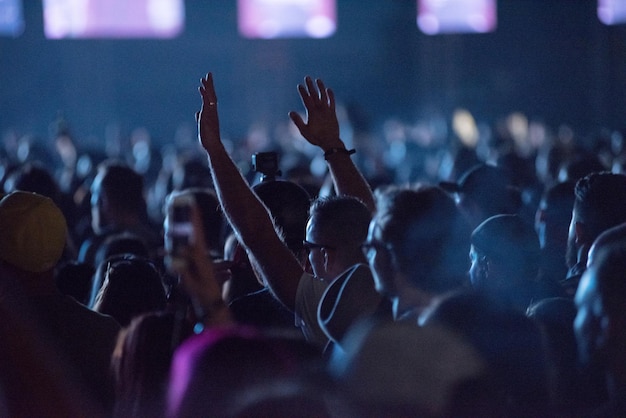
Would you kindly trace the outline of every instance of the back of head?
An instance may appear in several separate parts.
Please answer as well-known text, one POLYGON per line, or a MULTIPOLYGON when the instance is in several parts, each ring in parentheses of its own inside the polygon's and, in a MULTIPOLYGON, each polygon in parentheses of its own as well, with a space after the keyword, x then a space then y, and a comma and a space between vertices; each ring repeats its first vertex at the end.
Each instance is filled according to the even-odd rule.
POLYGON ((173 313, 149 313, 134 318, 126 329, 121 332, 117 343, 117 347, 112 356, 112 364, 116 380, 116 401, 115 410, 116 416, 153 416, 164 411, 167 382, 171 361, 175 349, 190 333, 190 329, 181 326, 173 313))
POLYGON ((471 206, 477 207, 480 212, 470 215, 477 218, 471 221, 478 223, 491 216, 498 214, 513 214, 518 212, 521 207, 522 202, 519 190, 513 186, 512 181, 504 170, 488 164, 482 164, 473 167, 462 175, 457 184, 444 183, 440 184, 445 191, 454 192, 459 196, 459 205, 463 208, 467 208, 471 206))
POLYGON ((23 271, 35 273, 40 273, 48 271, 55 267, 62 255, 65 247, 67 228, 65 219, 60 209, 55 205, 51 199, 34 193, 16 191, 5 196, 0 202, 0 255, 0 259, 23 271))
POLYGON ((548 212, 550 216, 560 217, 561 216, 570 217, 574 202, 574 195, 575 181, 567 181, 565 182, 558 182, 547 189, 542 196, 542 204, 548 212))
MULTIPOLYGON (((409 322, 387 322, 365 321, 350 330, 341 346, 345 349, 334 352, 329 364, 330 373, 336 380, 339 390, 356 408, 358 412, 355 416, 418 416, 422 417, 441 416, 453 406, 456 389, 464 383, 482 376, 485 366, 481 356, 458 334, 437 326, 421 327, 409 322)), ((471 405, 465 405, 469 410, 471 405)))
POLYGON ((469 246, 469 229, 461 217, 453 201, 443 190, 433 187, 426 187, 418 190, 402 189, 392 189, 378 196, 376 220, 382 226, 382 238, 385 243, 390 245, 395 259, 396 269, 407 277, 416 287, 428 292, 444 292, 461 286, 466 278, 467 266, 467 254, 469 246))
POLYGON ((56 182, 48 170, 41 163, 27 163, 20 168, 10 176, 5 183, 5 191, 9 192, 18 190, 36 193, 50 198, 58 204, 60 197, 60 191, 56 182))
POLYGON ((581 222, 585 225, 586 237, 590 243, 603 231, 613 226, 626 222, 626 175, 607 172, 596 172, 588 175, 580 179, 576 184, 574 209, 577 222, 581 222))
POLYGON ((94 305, 94 310, 112 316, 123 326, 128 325, 133 318, 143 313, 163 310, 166 304, 166 297, 160 274, 152 263, 143 258, 127 255, 117 257, 106 261, 107 266, 104 282, 96 298, 94 305))
POLYGON ((304 238, 306 225, 308 219, 311 200, 309 195, 305 189, 293 182, 280 180, 262 182, 254 186, 253 191, 265 205, 274 219, 275 224, 280 228, 285 243, 293 253, 298 253, 302 248, 302 242, 304 238))
POLYGON ((93 183, 99 182, 100 191, 106 198, 108 203, 117 210, 123 213, 127 213, 136 215, 142 218, 146 216, 146 204, 143 193, 143 178, 131 168, 124 163, 112 161, 106 161, 98 167, 98 174, 93 183))
POLYGON ((498 402, 504 402, 508 412, 505 416, 534 416, 540 412, 545 412, 548 401, 547 372, 541 332, 537 326, 523 314, 512 310, 494 307, 490 300, 476 293, 458 292, 442 300, 430 313, 425 322, 427 326, 434 325, 442 326, 458 332, 466 338, 485 360, 496 385, 498 402))
POLYGON ((117 234, 113 234, 107 237, 103 243, 99 247, 96 253, 94 266, 99 266, 104 261, 114 256, 125 254, 130 254, 141 257, 148 257, 148 250, 144 241, 136 235, 129 232, 122 232, 117 234))
POLYGON ((317 351, 302 340, 280 337, 267 337, 250 328, 236 328, 213 328, 187 340, 175 353, 170 378, 168 396, 169 415, 176 417, 227 416, 229 411, 237 410, 241 406, 240 401, 248 391, 270 386, 274 383, 283 379, 296 378, 307 372, 309 366, 316 364, 319 355, 317 351))
POLYGON ((209 188, 213 186, 211 174, 210 170, 204 160, 196 159, 189 159, 176 166, 172 178, 173 188, 176 190, 182 190, 190 188, 209 188))
POLYGON ((559 170, 559 180, 564 181, 576 181, 594 172, 601 172, 607 170, 596 154, 592 154, 588 152, 581 152, 580 154, 562 163, 559 170))
POLYGON ((530 280, 535 279, 538 273, 540 248, 538 237, 532 226, 526 222, 519 215, 497 215, 487 219, 474 229, 471 236, 471 244, 490 260, 497 263, 505 270, 506 274, 525 278, 530 280))

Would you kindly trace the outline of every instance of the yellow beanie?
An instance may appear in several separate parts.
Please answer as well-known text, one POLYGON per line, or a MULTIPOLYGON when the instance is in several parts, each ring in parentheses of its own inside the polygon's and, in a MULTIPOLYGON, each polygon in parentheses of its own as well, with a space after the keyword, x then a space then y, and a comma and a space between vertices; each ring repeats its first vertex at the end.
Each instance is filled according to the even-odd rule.
POLYGON ((52 269, 62 256, 65 247, 67 228, 66 221, 63 214, 51 199, 35 193, 16 191, 5 196, 0 202, 0 259, 23 270, 31 272, 42 272, 52 269))

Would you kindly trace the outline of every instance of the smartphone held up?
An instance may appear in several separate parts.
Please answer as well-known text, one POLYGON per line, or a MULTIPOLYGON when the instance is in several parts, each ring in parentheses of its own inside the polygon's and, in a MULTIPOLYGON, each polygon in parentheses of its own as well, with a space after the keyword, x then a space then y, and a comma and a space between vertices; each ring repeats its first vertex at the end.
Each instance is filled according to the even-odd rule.
POLYGON ((167 268, 179 269, 185 267, 187 262, 185 255, 194 238, 193 236, 194 230, 191 217, 192 207, 195 203, 193 195, 189 194, 172 195, 167 206, 167 212, 164 224, 166 257, 165 260, 167 268))

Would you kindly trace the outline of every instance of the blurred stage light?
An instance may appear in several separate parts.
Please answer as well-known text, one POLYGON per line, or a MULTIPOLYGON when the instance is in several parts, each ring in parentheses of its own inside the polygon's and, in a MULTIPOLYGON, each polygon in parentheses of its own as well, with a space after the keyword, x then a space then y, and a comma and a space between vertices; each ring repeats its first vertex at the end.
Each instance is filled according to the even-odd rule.
POLYGON ((0 0, 0 36, 17 37, 23 33, 24 29, 23 7, 22 0, 0 0))
POLYGON ((495 30, 497 23, 496 0, 418 0, 417 5, 418 9, 417 24, 421 31, 428 35, 460 33, 480 33, 491 32, 495 30))
POLYGON ((184 0, 44 0, 44 32, 48 39, 73 38, 172 38, 180 34, 184 26, 184 0))
POLYGON ((336 7, 335 0, 238 0, 238 25, 240 34, 246 38, 270 39, 275 38, 326 38, 332 36, 336 29, 336 7))
POLYGON ((598 4, 597 13, 599 20, 603 23, 607 25, 613 25, 626 23, 626 0, 598 0, 598 4))
POLYGON ((454 111, 452 123, 453 131, 464 145, 470 148, 476 148, 479 138, 479 131, 475 119, 469 111, 465 109, 458 109, 454 111))

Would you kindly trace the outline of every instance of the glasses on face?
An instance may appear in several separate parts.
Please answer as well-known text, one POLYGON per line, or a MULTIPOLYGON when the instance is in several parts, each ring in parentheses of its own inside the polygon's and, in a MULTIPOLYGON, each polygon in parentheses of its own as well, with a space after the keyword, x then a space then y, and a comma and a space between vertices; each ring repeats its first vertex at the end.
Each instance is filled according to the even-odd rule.
POLYGON ((303 240, 303 247, 309 254, 312 250, 316 249, 320 249, 324 248, 329 249, 335 249, 334 247, 327 245, 323 244, 319 244, 307 241, 308 240, 303 240))
POLYGON ((381 250, 385 250, 389 251, 391 249, 389 244, 384 243, 379 241, 371 240, 373 241, 367 241, 361 244, 361 249, 365 257, 369 259, 369 258, 373 257, 375 251, 381 250))

